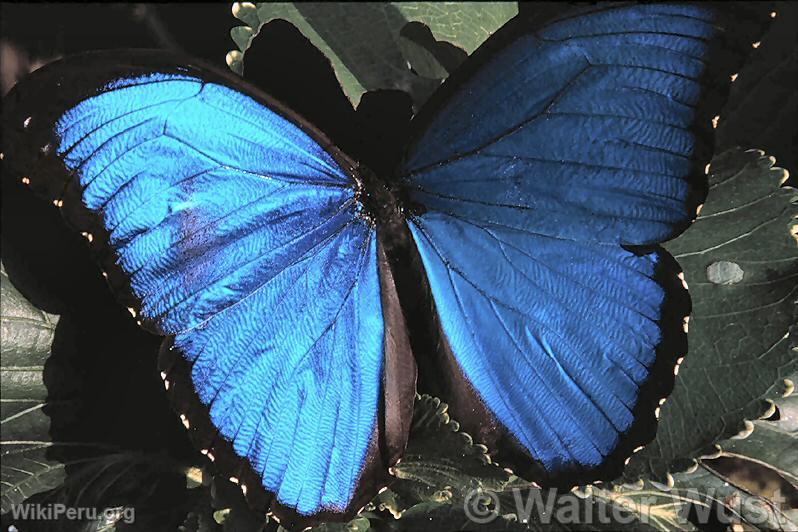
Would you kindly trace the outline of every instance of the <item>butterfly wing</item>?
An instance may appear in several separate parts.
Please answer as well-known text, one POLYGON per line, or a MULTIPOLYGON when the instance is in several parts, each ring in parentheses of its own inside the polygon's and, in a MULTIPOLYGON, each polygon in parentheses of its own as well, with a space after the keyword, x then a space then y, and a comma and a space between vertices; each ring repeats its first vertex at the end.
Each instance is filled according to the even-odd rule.
POLYGON ((712 63, 721 36, 718 17, 707 6, 695 5, 595 6, 551 21, 533 33, 521 20, 501 31, 467 65, 464 74, 445 85, 429 113, 420 115, 404 166, 407 193, 417 212, 408 221, 426 273, 446 345, 436 363, 450 368, 445 394, 466 430, 499 447, 498 461, 526 470, 531 455, 538 478, 569 484, 615 473, 632 448, 653 436, 655 407, 672 386, 675 360, 686 352, 686 340, 682 322, 690 307, 674 261, 656 244, 682 231, 691 222, 704 195, 703 176, 712 150, 703 137, 719 104, 715 94, 729 84, 728 62, 712 63))
POLYGON ((381 247, 374 228, 360 214, 354 191, 355 175, 348 160, 319 133, 272 100, 228 76, 159 52, 94 53, 70 58, 42 69, 16 87, 4 103, 6 168, 52 200, 93 243, 111 283, 145 328, 169 337, 162 354, 162 374, 185 423, 208 454, 253 497, 261 485, 268 496, 258 499, 281 517, 302 524, 312 517, 339 518, 351 515, 384 484, 387 467, 397 459, 406 439, 414 392, 414 366, 403 346, 389 279, 380 270, 381 247), (402 377, 389 374, 403 363, 402 377))

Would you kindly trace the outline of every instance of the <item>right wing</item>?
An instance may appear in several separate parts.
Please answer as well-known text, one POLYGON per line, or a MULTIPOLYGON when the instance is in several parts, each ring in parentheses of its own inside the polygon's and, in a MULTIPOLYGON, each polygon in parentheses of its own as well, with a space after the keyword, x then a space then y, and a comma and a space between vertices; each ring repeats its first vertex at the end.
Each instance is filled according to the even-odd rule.
POLYGON ((715 90, 727 90, 734 69, 722 59, 728 42, 745 49, 715 10, 705 4, 607 4, 582 8, 533 30, 519 18, 491 38, 446 83, 414 122, 415 130, 401 175, 415 213, 408 220, 431 290, 444 345, 434 363, 443 368, 441 394, 464 429, 498 452, 495 459, 541 481, 569 485, 616 475, 634 448, 654 437, 656 408, 673 385, 675 361, 686 352, 685 318, 690 304, 672 257, 655 245, 679 233, 692 221, 705 192, 704 170, 712 153, 705 134, 721 104, 715 90))

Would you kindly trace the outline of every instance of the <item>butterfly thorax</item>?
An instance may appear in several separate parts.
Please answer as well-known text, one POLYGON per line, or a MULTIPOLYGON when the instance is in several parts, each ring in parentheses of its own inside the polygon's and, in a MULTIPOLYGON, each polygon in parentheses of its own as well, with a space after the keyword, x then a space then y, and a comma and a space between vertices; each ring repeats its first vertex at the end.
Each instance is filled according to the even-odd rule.
POLYGON ((404 210, 399 189, 387 180, 380 177, 363 164, 358 164, 354 172, 355 176, 356 199, 361 207, 360 214, 371 223, 383 226, 402 222, 404 217, 404 210))

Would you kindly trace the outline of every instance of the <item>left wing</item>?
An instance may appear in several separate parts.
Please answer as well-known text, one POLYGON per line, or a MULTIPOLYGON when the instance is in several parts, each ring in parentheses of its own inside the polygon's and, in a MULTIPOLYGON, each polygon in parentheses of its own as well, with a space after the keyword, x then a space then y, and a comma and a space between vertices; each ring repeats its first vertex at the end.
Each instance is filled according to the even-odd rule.
POLYGON ((48 65, 17 86, 4 102, 4 178, 17 177, 53 202, 91 242, 117 295, 147 330, 166 337, 161 357, 162 375, 175 406, 200 449, 241 486, 251 502, 264 511, 270 507, 286 526, 304 525, 322 520, 351 518, 387 481, 387 470, 403 450, 412 413, 415 367, 400 339, 403 334, 374 226, 360 214, 351 162, 318 131, 273 100, 235 78, 160 52, 127 51, 86 54, 48 65))

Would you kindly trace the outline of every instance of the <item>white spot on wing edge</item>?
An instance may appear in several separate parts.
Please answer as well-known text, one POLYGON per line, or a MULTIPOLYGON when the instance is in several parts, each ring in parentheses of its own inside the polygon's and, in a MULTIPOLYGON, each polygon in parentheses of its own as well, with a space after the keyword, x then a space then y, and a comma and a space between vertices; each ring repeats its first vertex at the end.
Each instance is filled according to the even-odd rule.
POLYGON ((681 357, 676 360, 676 363, 674 367, 674 376, 678 376, 679 370, 680 370, 680 366, 683 362, 685 357, 681 357))

